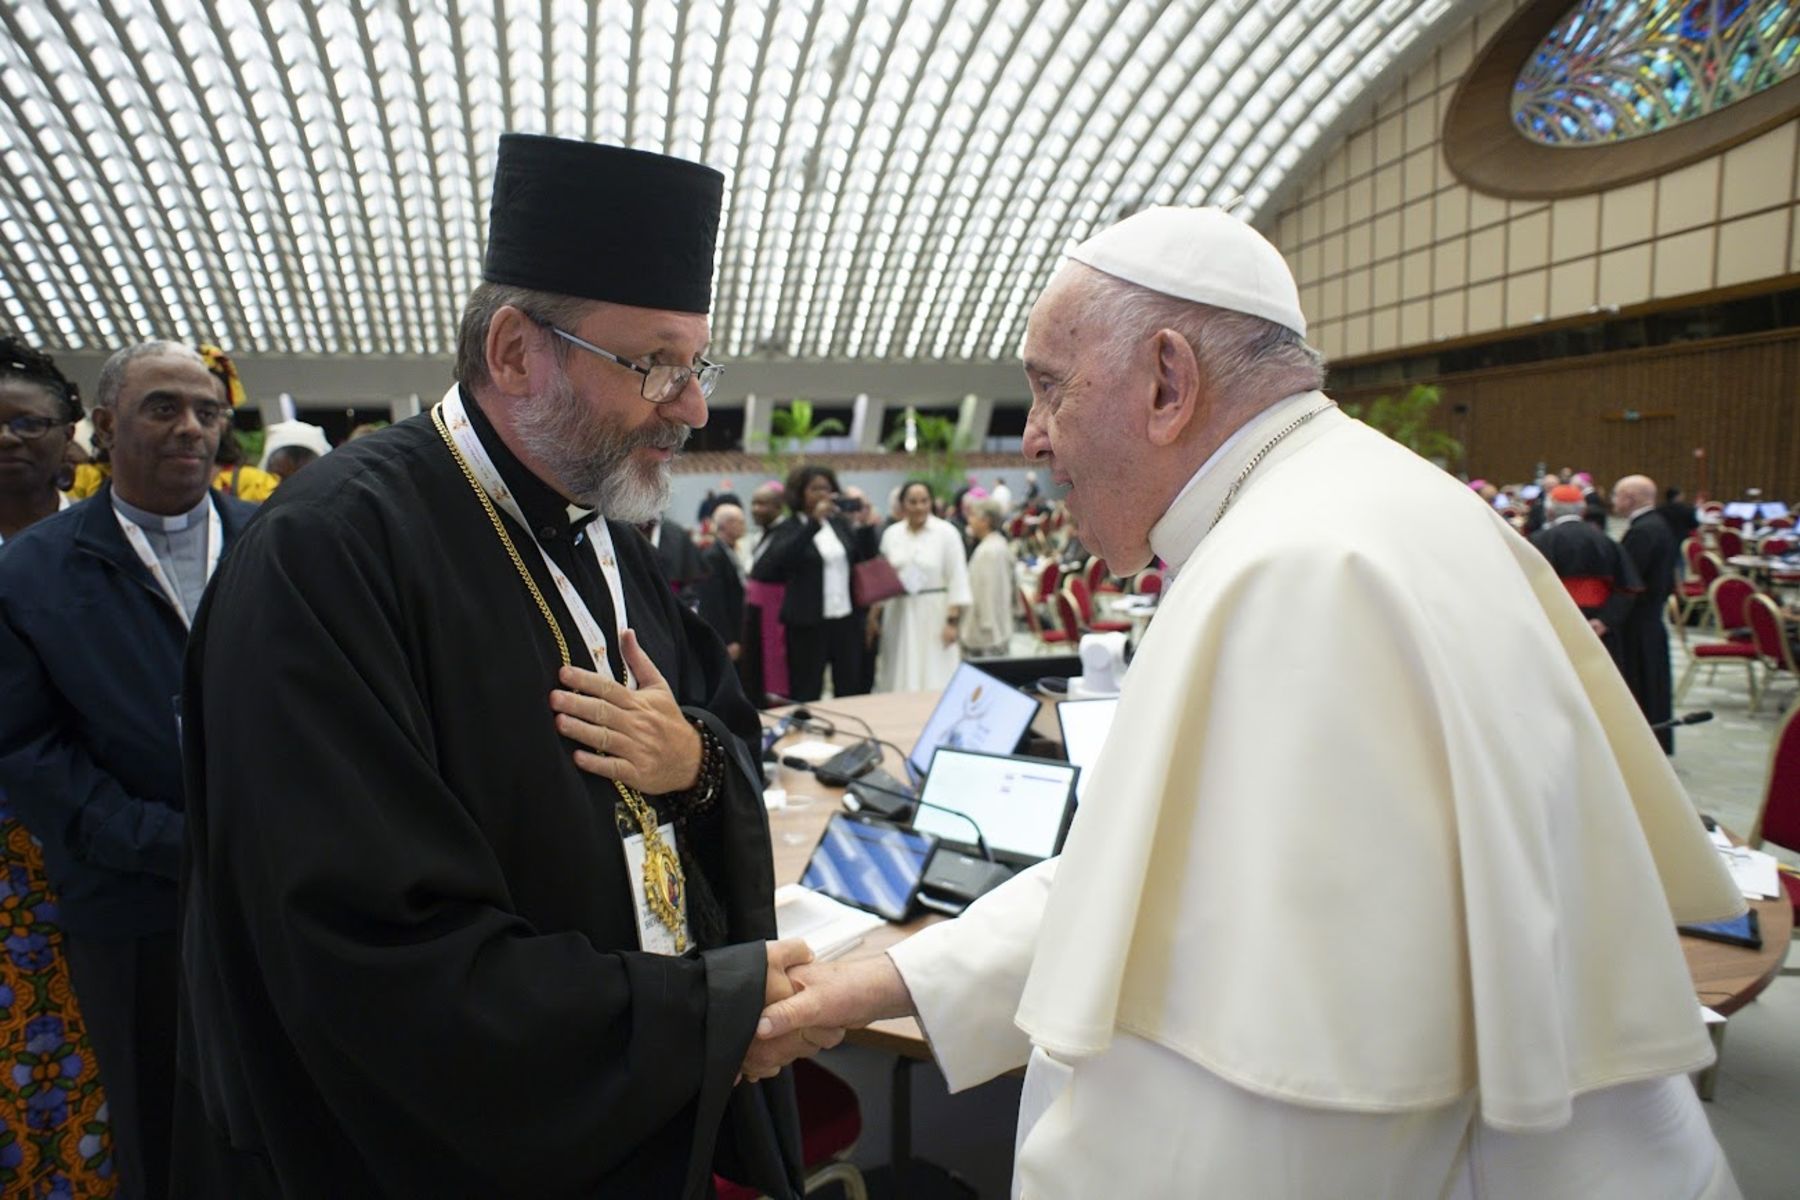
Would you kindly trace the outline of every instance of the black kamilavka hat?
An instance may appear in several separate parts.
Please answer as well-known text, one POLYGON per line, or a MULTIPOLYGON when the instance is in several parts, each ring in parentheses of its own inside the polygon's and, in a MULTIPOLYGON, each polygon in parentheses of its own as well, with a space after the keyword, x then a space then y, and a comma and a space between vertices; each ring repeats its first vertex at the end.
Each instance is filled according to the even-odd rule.
POLYGON ((715 247, 723 194, 723 174, 701 164, 660 154, 538 135, 506 134, 500 137, 483 278, 491 282, 639 307, 704 314, 709 311, 715 247))

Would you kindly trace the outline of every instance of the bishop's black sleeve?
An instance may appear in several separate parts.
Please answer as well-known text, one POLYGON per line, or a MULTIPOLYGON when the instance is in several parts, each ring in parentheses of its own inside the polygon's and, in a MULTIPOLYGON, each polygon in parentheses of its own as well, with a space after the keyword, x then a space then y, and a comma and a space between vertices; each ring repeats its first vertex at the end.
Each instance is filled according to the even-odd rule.
MULTIPOLYGON (((229 1013, 244 1009, 196 957, 245 943, 250 985, 273 1009, 303 1078, 392 1195, 638 1195, 628 1181, 647 1146, 665 1146, 685 1165, 702 1096, 727 1091, 761 1010, 766 953, 760 941, 682 957, 602 950, 580 932, 539 930, 518 915, 486 831, 440 777, 417 640, 384 549, 302 507, 266 511, 226 563, 197 630, 188 666, 189 763, 191 851, 187 925, 216 931, 184 948, 189 989, 229 1013), (245 705, 233 677, 251 660, 272 683, 257 706, 245 705)), ((478 698, 483 678, 472 646, 463 687, 478 698)), ((215 1060, 238 1051, 232 1036, 213 1036, 215 1060)), ((258 1115, 278 1097, 255 1097, 258 1115)))
POLYGON ((177 876, 183 841, 183 814, 159 799, 135 796, 95 760, 72 732, 76 717, 44 669, 40 657, 4 617, 0 618, 0 706, 0 781, 10 805, 35 837, 58 844, 73 860, 125 872, 142 872, 173 880, 177 876))
POLYGON ((1644 586, 1638 570, 1632 558, 1623 547, 1609 540, 1614 564, 1613 589, 1600 613, 1600 618, 1610 632, 1622 627, 1644 586))

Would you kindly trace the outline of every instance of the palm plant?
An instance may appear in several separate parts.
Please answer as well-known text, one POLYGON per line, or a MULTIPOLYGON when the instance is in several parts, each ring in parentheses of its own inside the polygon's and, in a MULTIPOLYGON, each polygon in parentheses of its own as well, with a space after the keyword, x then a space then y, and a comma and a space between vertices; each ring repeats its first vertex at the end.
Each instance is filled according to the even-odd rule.
POLYGON ((1403 397, 1381 396, 1366 404, 1358 402, 1342 405, 1344 411, 1444 469, 1452 469, 1464 458, 1464 446, 1448 433, 1430 425, 1430 418, 1442 399, 1440 389, 1432 385, 1418 384, 1409 389, 1403 397))

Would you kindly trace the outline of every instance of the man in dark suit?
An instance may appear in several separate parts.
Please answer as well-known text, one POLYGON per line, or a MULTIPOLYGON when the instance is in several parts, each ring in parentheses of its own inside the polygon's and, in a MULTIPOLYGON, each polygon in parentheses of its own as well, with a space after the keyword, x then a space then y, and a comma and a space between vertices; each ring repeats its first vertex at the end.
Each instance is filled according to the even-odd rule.
POLYGON ((697 603, 696 588, 705 571, 699 551, 688 529, 666 518, 642 526, 641 531, 656 549, 657 559, 665 578, 681 603, 692 610, 697 603))
MULTIPOLYGON (((1671 673, 1665 615, 1667 599, 1674 590, 1679 553, 1678 538, 1655 505, 1658 493, 1655 483, 1644 475, 1630 475, 1617 482, 1612 493, 1613 513, 1631 522, 1621 539, 1622 549, 1634 565, 1642 584, 1620 628, 1621 670, 1649 723, 1666 722, 1672 715, 1671 673)), ((1667 728, 1656 733, 1666 753, 1673 753, 1673 731, 1667 728)))
POLYGON ((1680 542, 1697 531, 1699 527, 1699 519, 1695 506, 1684 501, 1682 489, 1676 486, 1669 486, 1664 493, 1664 503, 1655 510, 1670 528, 1679 547, 1680 542))
POLYGON ((1563 484, 1550 489, 1546 503, 1547 523, 1529 540, 1544 555, 1614 659, 1623 668, 1621 632, 1634 595, 1642 589, 1634 567, 1619 545, 1585 519, 1588 503, 1579 485, 1563 484))
POLYGON ((96 495, 10 538, 0 559, 0 748, 0 785, 23 823, 41 843, 61 912, 71 976, 106 1091, 122 1194, 135 1198, 167 1196, 175 1034, 177 880, 185 837, 178 695, 189 626, 219 560, 257 508, 210 490, 214 457, 231 419, 224 385, 189 346, 153 341, 116 353, 102 368, 93 415, 96 429, 110 440, 112 476, 96 495))
POLYGON ((714 540, 700 555, 704 575, 695 586, 700 616, 718 633, 734 663, 741 662, 744 631, 744 569, 737 553, 737 546, 745 531, 744 511, 736 505, 727 503, 716 506, 712 512, 714 540))

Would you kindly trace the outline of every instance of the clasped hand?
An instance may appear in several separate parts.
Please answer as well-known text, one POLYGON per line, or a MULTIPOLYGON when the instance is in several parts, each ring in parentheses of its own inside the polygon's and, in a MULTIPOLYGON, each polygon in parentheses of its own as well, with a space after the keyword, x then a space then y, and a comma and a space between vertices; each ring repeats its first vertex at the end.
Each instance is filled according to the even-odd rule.
POLYGON ((742 1069, 743 1079, 767 1079, 796 1058, 812 1056, 841 1042, 847 1028, 860 1027, 879 1019, 909 1015, 913 1009, 911 998, 897 969, 885 954, 840 963, 814 964, 803 941, 771 942, 766 1007, 742 1069), (779 962, 784 978, 776 979, 779 962))
MULTIPOLYGON (((792 1029, 779 1037, 753 1037, 740 1071, 739 1080, 759 1081, 770 1077, 798 1058, 811 1057, 838 1044, 844 1037, 844 1028, 802 1028, 792 1029)), ((764 1003, 765 1011, 796 996, 804 986, 798 976, 812 960, 812 954, 804 939, 771 941, 767 945, 767 968, 764 1003)), ((759 1022, 759 1029, 767 1019, 765 1015, 759 1022)))

